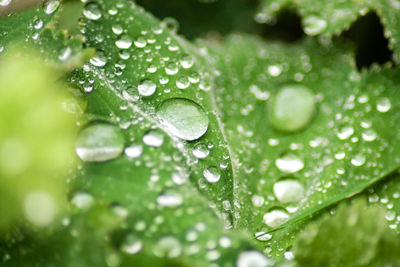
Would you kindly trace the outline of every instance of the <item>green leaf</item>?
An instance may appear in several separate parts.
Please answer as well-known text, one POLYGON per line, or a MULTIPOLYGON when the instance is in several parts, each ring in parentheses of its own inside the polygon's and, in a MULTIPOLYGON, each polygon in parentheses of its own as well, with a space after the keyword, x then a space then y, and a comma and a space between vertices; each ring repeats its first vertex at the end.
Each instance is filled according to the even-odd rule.
POLYGON ((400 57, 400 2, 397 0, 381 0, 371 1, 367 0, 357 1, 358 0, 344 1, 339 0, 331 1, 324 1, 302 0, 297 1, 291 0, 262 0, 259 13, 255 16, 258 22, 273 22, 276 14, 283 9, 290 7, 295 7, 302 17, 302 22, 305 33, 309 35, 336 35, 349 28, 350 26, 357 18, 366 14, 370 11, 376 11, 379 15, 382 22, 385 27, 385 35, 389 40, 390 47, 395 51, 394 56, 395 61, 399 61, 400 57))
MULTIPOLYGON (((314 40, 307 39, 295 45, 287 45, 280 43, 269 43, 247 36, 233 36, 222 44, 208 43, 210 65, 216 65, 218 70, 216 93, 229 144, 234 155, 236 208, 236 227, 249 229, 252 233, 264 239, 268 239, 264 232, 271 232, 272 238, 266 245, 271 248, 270 253, 279 257, 291 243, 291 230, 301 220, 334 203, 357 194, 398 168, 399 164, 398 153, 400 146, 397 133, 392 130, 399 122, 397 97, 399 93, 396 81, 383 77, 376 83, 372 83, 370 73, 358 73, 354 66, 353 58, 343 46, 321 46, 314 40), (310 93, 315 96, 315 103, 310 100, 310 93), (283 229, 278 233, 272 233, 278 229, 283 229), (312 116, 309 109, 314 109, 312 116)), ((396 77, 397 70, 392 72, 391 78, 396 77)), ((200 49, 207 50, 206 45, 202 44, 200 49)))
POLYGON ((345 203, 339 206, 333 215, 326 214, 315 222, 308 225, 298 237, 295 242, 293 249, 295 255, 295 259, 299 266, 320 266, 324 265, 331 266, 395 266, 400 264, 398 256, 398 251, 400 247, 400 241, 397 234, 390 230, 384 217, 384 210, 376 205, 372 206, 367 206, 365 199, 361 199, 348 206, 345 203))

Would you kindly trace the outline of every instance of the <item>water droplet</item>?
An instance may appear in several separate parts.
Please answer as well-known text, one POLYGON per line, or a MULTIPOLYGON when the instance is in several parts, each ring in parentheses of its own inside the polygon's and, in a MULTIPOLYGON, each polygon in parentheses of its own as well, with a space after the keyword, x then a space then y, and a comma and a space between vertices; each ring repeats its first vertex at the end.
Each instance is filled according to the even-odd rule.
POLYGON ((102 14, 101 10, 97 4, 95 3, 89 3, 87 4, 86 4, 84 9, 83 10, 83 14, 87 19, 92 20, 98 20, 101 18, 102 14))
POLYGON ((52 196, 48 193, 44 191, 36 191, 34 192, 29 192, 26 196, 24 200, 24 213, 27 220, 34 225, 42 227, 47 226, 52 223, 55 216, 57 212, 57 207, 55 202, 52 196))
POLYGON ((219 181, 221 177, 220 171, 219 171, 217 167, 208 167, 203 171, 203 175, 206 180, 211 183, 215 183, 219 181))
POLYGON ((374 141, 377 137, 377 133, 372 129, 366 129, 368 130, 364 130, 366 131, 362 133, 362 136, 363 140, 370 142, 370 141, 374 141))
POLYGON ((359 153, 360 154, 357 154, 351 159, 351 163, 355 166, 361 166, 365 163, 366 159, 366 158, 363 154, 359 153))
POLYGON ((236 263, 236 267, 265 267, 269 266, 270 262, 268 258, 264 255, 261 253, 257 251, 244 251, 239 255, 236 263))
POLYGON ((132 234, 131 234, 126 237, 125 241, 121 247, 121 250, 126 253, 129 254, 135 254, 139 252, 142 248, 143 245, 140 239, 134 235, 132 234))
POLYGON ((130 158, 137 158, 141 156, 143 152, 143 146, 141 144, 137 143, 132 143, 131 145, 125 148, 125 155, 130 158))
POLYGON ((278 65, 273 65, 268 67, 268 72, 271 76, 276 77, 280 75, 282 71, 282 67, 278 65))
POLYGON ((184 56, 180 61, 181 66, 186 69, 188 69, 192 67, 194 63, 194 61, 192 57, 190 56, 184 56))
POLYGON ((101 67, 105 66, 105 65, 107 61, 105 56, 103 52, 102 51, 98 51, 96 56, 91 58, 89 61, 92 65, 97 67, 101 67))
POLYGON ((199 144, 198 144, 193 148, 192 153, 195 157, 199 159, 203 159, 207 157, 209 154, 210 153, 206 145, 201 143, 199 144))
POLYGON ((165 66, 165 70, 166 74, 170 75, 174 75, 179 72, 179 67, 177 63, 175 62, 171 62, 169 63, 165 66))
POLYGON ((156 90, 157 85, 150 80, 145 80, 140 83, 142 84, 139 84, 138 89, 139 94, 143 96, 150 96, 154 94, 156 90))
POLYGON ((207 116, 201 107, 197 104, 190 100, 185 99, 181 98, 173 98, 163 102, 157 110, 158 117, 160 118, 162 123, 166 126, 169 131, 176 136, 182 139, 190 141, 198 139, 205 134, 208 128, 209 121, 207 116))
POLYGON ((119 35, 123 33, 123 27, 121 25, 117 24, 117 25, 112 26, 112 30, 114 34, 119 35))
POLYGON ((161 194, 157 199, 157 203, 161 206, 169 207, 173 207, 181 205, 183 202, 182 196, 175 192, 172 191, 161 194))
POLYGON ((147 44, 147 42, 145 38, 141 36, 137 38, 134 42, 135 46, 139 48, 144 48, 147 44))
POLYGON ((182 76, 180 77, 176 80, 176 84, 179 89, 186 89, 190 84, 189 80, 186 76, 182 76))
POLYGON ((111 160, 116 158, 120 156, 123 150, 124 146, 124 139, 122 134, 119 128, 110 124, 102 123, 98 123, 89 126, 82 130, 79 135, 76 144, 76 152, 80 159, 86 162, 101 162, 111 160))
POLYGON ((262 241, 269 241, 272 237, 272 235, 270 234, 265 233, 267 232, 256 232, 255 235, 256 239, 262 241))
POLYGON ((306 34, 311 35, 316 35, 322 33, 327 27, 327 22, 324 20, 316 16, 312 16, 314 15, 306 17, 303 21, 304 29, 304 30, 306 34))
POLYGON ((72 49, 70 47, 66 47, 62 49, 61 49, 60 53, 58 59, 59 57, 59 60, 63 61, 67 61, 70 57, 72 53, 72 49))
POLYGON ((47 2, 46 2, 44 6, 44 9, 45 13, 49 15, 55 12, 58 8, 60 4, 60 1, 58 0, 51 0, 47 2))
POLYGON ((342 126, 339 130, 337 134, 337 136, 340 140, 344 140, 347 139, 354 134, 354 130, 352 126, 342 126))
POLYGON ((182 246, 177 238, 176 238, 172 236, 167 236, 163 237, 159 240, 154 248, 153 253, 158 257, 162 257, 175 258, 181 255, 182 251, 182 246))
POLYGON ((79 192, 76 192, 73 196, 71 200, 71 203, 76 207, 80 209, 85 209, 89 207, 93 204, 94 200, 92 196, 88 193, 83 191, 79 192))
POLYGON ((286 180, 281 180, 275 183, 273 187, 273 189, 274 193, 279 201, 283 203, 297 202, 301 200, 304 194, 304 188, 302 184, 296 180, 292 179, 284 179, 286 180))
POLYGON ((385 97, 378 99, 376 105, 376 107, 378 111, 383 113, 389 111, 391 107, 391 103, 389 99, 385 97))
POLYGON ((132 44, 132 40, 126 35, 125 35, 120 38, 120 39, 115 42, 116 46, 121 49, 128 49, 130 48, 132 44))
POLYGON ((275 94, 269 103, 269 116, 272 126, 278 130, 287 132, 291 132, 299 130, 305 127, 310 122, 315 110, 315 99, 313 93, 306 87, 295 85, 288 85, 280 89, 277 94, 275 94))
POLYGON ((287 221, 288 221, 289 217, 289 215, 285 212, 281 210, 277 209, 275 210, 273 210, 265 214, 263 218, 263 223, 267 225, 272 228, 278 227, 287 221))
POLYGON ((164 137, 162 133, 161 133, 157 130, 152 130, 148 132, 143 136, 143 143, 149 146, 155 147, 159 147, 163 144, 164 140, 164 137))
POLYGON ((9 5, 12 1, 13 0, 0 0, 0 6, 3 6, 4 7, 9 5))
POLYGON ((177 20, 173 18, 169 17, 165 17, 167 18, 164 18, 161 24, 164 27, 170 31, 170 32, 175 33, 179 30, 179 24, 177 20))
POLYGON ((286 173, 294 173, 299 171, 303 169, 304 167, 304 163, 296 154, 290 152, 286 153, 285 153, 278 158, 275 162, 276 165, 279 170, 286 173))

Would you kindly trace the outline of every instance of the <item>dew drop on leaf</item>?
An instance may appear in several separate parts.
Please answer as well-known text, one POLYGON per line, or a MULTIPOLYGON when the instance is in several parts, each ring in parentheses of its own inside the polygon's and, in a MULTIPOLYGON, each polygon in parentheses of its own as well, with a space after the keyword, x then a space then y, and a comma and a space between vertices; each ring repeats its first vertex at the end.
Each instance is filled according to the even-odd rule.
POLYGON ((301 129, 307 126, 311 119, 315 111, 315 99, 313 94, 307 87, 296 85, 288 85, 283 87, 274 95, 269 103, 269 116, 271 124, 275 129, 286 132, 293 132, 301 129))
POLYGON ((161 121, 173 135, 185 140, 190 141, 198 139, 205 134, 208 128, 209 121, 207 116, 202 108, 197 104, 193 101, 181 98, 173 98, 167 100, 163 102, 157 110, 157 114, 161 121))
POLYGON ((153 251, 154 255, 158 257, 162 257, 175 258, 181 255, 182 253, 182 246, 178 239, 172 236, 164 236, 158 241, 153 251))
POLYGON ((304 28, 304 30, 307 35, 316 35, 322 33, 327 27, 327 22, 324 20, 316 16, 312 15, 307 17, 303 20, 304 28))
POLYGON ((143 143, 149 146, 154 147, 159 147, 163 144, 164 140, 164 136, 157 130, 152 130, 148 132, 143 136, 143 143))
POLYGON ((89 126, 82 130, 79 135, 76 144, 76 152, 80 159, 86 162, 101 162, 111 160, 116 158, 120 156, 124 148, 124 139, 122 134, 120 128, 110 124, 104 123, 97 123, 89 126))
POLYGON ((267 267, 270 263, 269 259, 264 255, 261 253, 257 251, 245 251, 241 253, 240 253, 237 260, 236 265, 238 267, 267 267))
POLYGON ((183 202, 182 196, 179 194, 175 192, 171 191, 163 193, 161 195, 157 197, 157 202, 160 206, 169 207, 173 207, 181 205, 183 202))
POLYGON ((141 251, 143 245, 141 240, 136 236, 132 234, 128 234, 124 242, 121 247, 121 250, 125 253, 133 255, 141 251))
POLYGON ((273 187, 273 190, 275 195, 280 202, 285 203, 297 202, 301 200, 304 194, 304 188, 302 184, 296 180, 292 179, 286 179, 284 180, 280 180, 275 183, 273 187))
POLYGON ((203 171, 203 175, 206 180, 211 183, 215 183, 219 181, 221 177, 220 171, 219 171, 217 167, 208 167, 203 171))
POLYGON ((88 193, 83 191, 79 191, 79 192, 74 193, 73 198, 72 196, 71 202, 74 206, 80 209, 85 209, 89 207, 93 204, 94 201, 93 196, 88 193))
POLYGON ((130 158, 137 158, 141 156, 143 152, 143 148, 142 144, 136 143, 132 143, 131 145, 125 148, 125 155, 130 158))
POLYGON ((272 228, 278 227, 287 221, 288 221, 289 217, 289 215, 285 212, 284 211, 279 209, 274 209, 276 210, 272 210, 265 214, 263 218, 263 223, 272 228))
POLYGON ((58 8, 60 4, 60 1, 58 0, 51 0, 47 2, 46 2, 44 6, 44 12, 49 15, 55 12, 58 8))
POLYGON ((120 39, 115 42, 116 46, 120 49, 128 49, 130 48, 132 44, 132 40, 126 35, 125 35, 120 38, 120 39))
POLYGON ((199 159, 203 159, 207 157, 209 154, 210 153, 206 145, 201 143, 199 144, 198 144, 193 148, 192 153, 195 157, 199 159))
POLYGON ((356 154, 351 160, 352 165, 357 166, 361 166, 365 163, 366 159, 365 155, 364 155, 360 153, 358 154, 356 154))
POLYGON ((369 129, 365 130, 362 134, 363 141, 364 140, 368 142, 374 141, 377 137, 377 133, 372 129, 369 129))
POLYGON ((83 14, 87 19, 92 20, 98 20, 101 18, 102 14, 102 12, 98 4, 94 3, 89 3, 87 4, 86 4, 84 9, 83 10, 83 14))
POLYGON ((154 94, 156 90, 157 85, 150 80, 144 80, 139 84, 138 89, 139 94, 143 96, 150 96, 154 94))
POLYGON ((389 99, 385 97, 381 98, 380 98, 377 100, 376 107, 378 111, 383 113, 389 111, 391 107, 391 103, 389 99))
POLYGON ((347 139, 354 134, 354 128, 352 126, 348 125, 340 127, 337 133, 337 137, 341 140, 343 140, 347 139))
POLYGON ((283 154, 278 158, 276 159, 275 164, 279 170, 285 173, 294 173, 299 171, 304 168, 304 163, 303 161, 298 155, 291 152, 288 152, 283 154))

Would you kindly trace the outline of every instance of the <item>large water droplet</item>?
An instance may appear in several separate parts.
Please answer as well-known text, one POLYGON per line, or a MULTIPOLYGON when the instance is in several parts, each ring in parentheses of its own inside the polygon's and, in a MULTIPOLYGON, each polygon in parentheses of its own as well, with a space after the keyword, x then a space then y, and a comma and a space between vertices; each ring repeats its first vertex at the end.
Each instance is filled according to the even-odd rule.
POLYGON ((337 136, 340 140, 344 140, 347 139, 354 134, 354 130, 352 126, 342 126, 341 128, 340 126, 339 132, 338 130, 337 136))
POLYGON ((313 93, 308 88, 297 85, 288 85, 280 89, 277 94, 274 95, 269 103, 269 116, 272 126, 278 130, 288 132, 296 131, 305 127, 310 122, 315 110, 315 99, 313 93))
POLYGON ((304 188, 302 184, 299 182, 293 179, 284 179, 286 180, 281 180, 275 183, 273 187, 274 193, 279 201, 283 203, 297 202, 301 200, 303 196, 304 192, 304 188))
POLYGON ((156 90, 157 85, 150 80, 145 80, 140 83, 142 84, 139 84, 138 89, 139 94, 143 96, 149 96, 153 95, 156 90))
POLYGON ((97 20, 101 18, 102 14, 101 10, 97 4, 95 3, 87 3, 83 11, 83 15, 88 19, 93 20, 97 20))
POLYGON ((76 143, 76 152, 80 159, 87 162, 101 162, 111 160, 117 158, 122 152, 124 148, 124 139, 122 134, 119 128, 113 125, 104 123, 94 124, 89 126, 83 130, 80 133, 76 143))
POLYGON ((267 267, 270 263, 269 259, 264 255, 261 253, 257 251, 243 251, 238 257, 236 264, 237 267, 267 267))
POLYGON ((190 141, 198 139, 206 133, 208 126, 209 121, 207 116, 201 107, 197 104, 190 100, 179 98, 173 98, 163 102, 157 111, 158 116, 170 132, 176 136, 182 139, 190 141))
POLYGON ((219 169, 216 167, 208 167, 210 168, 206 168, 203 172, 203 175, 206 180, 211 183, 215 183, 219 181, 221 177, 221 175, 219 169))
POLYGON ((324 20, 316 16, 312 16, 314 15, 306 17, 303 21, 305 33, 309 35, 316 35, 321 33, 325 30, 327 26, 327 22, 324 20))
POLYGON ((281 210, 277 209, 275 210, 273 210, 265 214, 263 218, 263 223, 264 223, 270 227, 273 228, 277 227, 288 221, 289 217, 289 215, 285 212, 281 210))
POLYGON ((304 168, 304 162, 295 154, 291 152, 287 152, 289 153, 285 153, 282 155, 277 159, 276 159, 275 163, 279 170, 286 173, 294 173, 299 171, 304 168))

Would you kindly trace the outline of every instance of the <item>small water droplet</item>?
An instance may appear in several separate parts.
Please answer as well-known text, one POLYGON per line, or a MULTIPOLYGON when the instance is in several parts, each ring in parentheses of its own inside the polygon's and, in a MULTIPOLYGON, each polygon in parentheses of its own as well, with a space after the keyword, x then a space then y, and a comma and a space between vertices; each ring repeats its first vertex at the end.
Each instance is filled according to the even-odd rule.
POLYGON ((283 172, 288 173, 294 173, 299 171, 303 169, 304 167, 304 162, 295 154, 291 152, 290 152, 282 154, 279 158, 276 159, 275 163, 278 169, 283 172))
POLYGON ((257 251, 244 251, 239 254, 236 264, 236 267, 265 267, 269 266, 270 262, 270 261, 266 256, 261 253, 257 251))
POLYGON ((355 166, 361 166, 365 163, 366 159, 366 158, 363 154, 359 153, 360 154, 357 154, 351 159, 351 163, 355 166))
POLYGON ((132 40, 126 35, 123 35, 120 39, 115 42, 116 46, 121 49, 128 49, 130 48, 132 44, 132 40))
POLYGON ((89 61, 93 66, 100 67, 104 67, 107 62, 106 58, 103 52, 102 51, 98 51, 96 56, 91 58, 89 61))
POLYGON ((204 177, 207 181, 211 183, 215 183, 219 181, 221 177, 221 175, 219 169, 216 167, 209 167, 205 169, 204 168, 203 175, 204 177))
POLYGON ((271 76, 276 77, 280 75, 282 71, 282 67, 278 65, 273 65, 268 67, 268 72, 271 76))
POLYGON ((176 80, 176 84, 179 89, 186 89, 190 84, 189 80, 186 76, 182 76, 180 77, 176 80))
POLYGON ((372 129, 369 129, 365 130, 362 134, 363 141, 364 140, 369 142, 374 141, 377 137, 377 133, 372 129))
POLYGON ((156 90, 157 85, 150 80, 145 80, 140 83, 142 84, 139 84, 138 89, 139 94, 143 96, 150 96, 154 94, 156 90))
POLYGON ((275 195, 280 202, 284 203, 297 202, 301 200, 304 194, 304 188, 302 184, 296 180, 292 179, 284 179, 286 180, 281 180, 276 182, 273 187, 273 190, 275 195))
POLYGON ((147 43, 146 39, 142 36, 138 37, 134 42, 135 46, 139 48, 144 48, 147 44, 147 43))
POLYGON ((132 234, 129 234, 126 238, 122 246, 121 245, 121 250, 126 253, 132 255, 137 253, 141 250, 143 246, 142 242, 139 238, 132 234))
POLYGON ((58 0, 50 0, 45 3, 44 8, 45 13, 49 15, 55 12, 58 8, 60 4, 60 1, 58 0))
POLYGON ((313 93, 306 87, 295 85, 289 85, 283 87, 274 95, 269 103, 269 116, 272 126, 278 130, 288 132, 293 132, 301 129, 308 125, 315 111, 315 99, 313 93))
POLYGON ((170 32, 175 33, 179 30, 179 24, 177 20, 173 18, 169 17, 165 17, 167 18, 164 18, 161 24, 164 27, 170 31, 170 32))
POLYGON ((125 155, 130 158, 137 158, 141 156, 143 152, 143 146, 141 144, 137 143, 132 143, 131 145, 125 148, 125 155))
POLYGON ((72 53, 72 49, 70 47, 66 47, 62 49, 61 49, 60 53, 58 59, 59 57, 59 60, 63 61, 67 61, 70 57, 72 53))
POLYGON ((289 217, 289 215, 285 212, 281 210, 277 209, 275 210, 273 210, 265 214, 263 218, 263 223, 267 225, 272 228, 278 227, 287 221, 288 221, 289 217))
POLYGON ((71 203, 76 207, 80 209, 85 209, 89 207, 93 204, 94 200, 92 196, 89 193, 82 191, 78 192, 76 192, 73 196, 71 200, 71 203))
POLYGON ((391 103, 389 99, 385 97, 378 99, 376 105, 376 107, 378 111, 383 113, 389 111, 391 107, 391 103))
POLYGON ((347 139, 354 134, 354 130, 352 126, 347 125, 345 126, 340 127, 339 132, 338 130, 337 137, 341 140, 345 140, 347 139))
POLYGON ((327 22, 324 20, 316 16, 312 16, 314 15, 306 17, 303 21, 304 29, 304 30, 306 34, 311 35, 316 35, 322 33, 327 27, 327 22))
POLYGON ((207 157, 209 154, 210 153, 206 145, 201 143, 199 144, 198 144, 193 148, 192 153, 195 157, 199 159, 203 159, 207 157))
POLYGON ((170 192, 166 192, 157 197, 157 202, 160 206, 169 207, 175 207, 180 205, 183 203, 183 199, 181 195, 175 192, 171 191, 170 192))
POLYGON ((177 63, 175 62, 171 62, 169 63, 165 66, 165 70, 166 74, 170 75, 174 75, 179 72, 179 67, 177 63))
POLYGON ((161 133, 157 130, 152 130, 148 132, 143 136, 143 143, 149 146, 155 147, 159 147, 163 144, 164 140, 164 137, 162 133, 161 133))
POLYGON ((208 126, 209 121, 207 116, 201 107, 197 104, 190 100, 185 99, 181 98, 173 98, 167 100, 163 102, 157 110, 157 114, 161 121, 167 128, 171 133, 180 138, 186 140, 190 141, 198 139, 206 133, 208 126))
POLYGON ((76 144, 76 152, 80 159, 86 162, 101 162, 111 160, 116 158, 120 156, 123 150, 124 146, 124 139, 122 134, 119 128, 113 125, 104 123, 97 123, 89 126, 82 130, 79 135, 76 144))
POLYGON ((180 243, 178 239, 172 236, 163 236, 157 243, 153 250, 154 255, 158 257, 162 257, 175 258, 181 255, 182 253, 182 246, 180 243))
POLYGON ((93 3, 90 3, 86 4, 84 9, 83 10, 83 14, 87 19, 92 20, 98 20, 101 18, 102 14, 101 10, 98 5, 99 4, 93 3))

